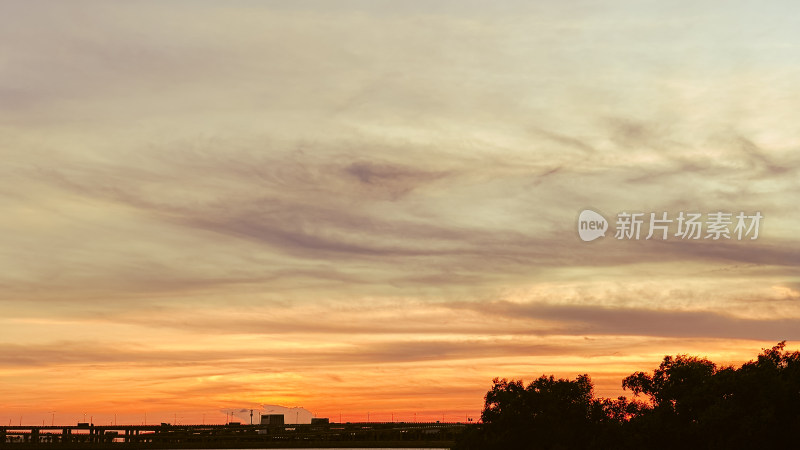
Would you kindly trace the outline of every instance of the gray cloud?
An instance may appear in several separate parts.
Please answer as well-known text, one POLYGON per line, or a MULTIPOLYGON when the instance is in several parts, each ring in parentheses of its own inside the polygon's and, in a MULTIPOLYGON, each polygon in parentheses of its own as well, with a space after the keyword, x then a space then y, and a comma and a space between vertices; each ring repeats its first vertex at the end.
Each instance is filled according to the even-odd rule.
MULTIPOLYGON (((431 340, 415 342, 404 341, 378 342, 366 342, 333 348, 322 351, 311 348, 301 349, 276 346, 269 349, 243 349, 234 353, 227 350, 201 350, 183 351, 140 349, 126 349, 122 347, 75 341, 64 341, 57 343, 58 347, 41 345, 3 344, 7 350, 0 359, 0 366, 7 368, 74 365, 93 365, 153 368, 167 366, 185 370, 189 373, 199 371, 205 375, 221 375, 248 372, 271 373, 310 367, 345 366, 356 364, 380 364, 468 359, 526 356, 551 356, 579 350, 570 346, 535 343, 499 338, 490 340, 469 340, 453 341, 431 340), (211 365, 219 368, 210 369, 211 365)), ((609 351, 600 347, 596 351, 609 351)))
POLYGON ((775 341, 800 339, 800 319, 795 318, 753 319, 737 317, 721 312, 697 310, 662 310, 643 308, 617 308, 587 305, 562 305, 539 303, 517 304, 499 301, 484 305, 470 306, 487 314, 512 318, 524 318, 555 321, 562 324, 571 334, 602 335, 631 335, 679 338, 721 338, 775 341))
MULTIPOLYGON (((252 142, 223 138, 207 141, 177 142, 115 161, 99 161, 90 165, 67 153, 53 155, 58 164, 46 164, 35 156, 23 171, 31 188, 28 202, 57 191, 62 196, 106 203, 120 211, 137 211, 132 235, 97 224, 96 238, 140 241, 164 250, 161 261, 139 252, 125 254, 123 261, 82 260, 87 276, 68 275, 50 285, 62 291, 78 280, 101 291, 154 292, 212 289, 249 285, 281 286, 286 279, 311 287, 327 282, 353 286, 388 285, 412 290, 429 287, 458 289, 469 286, 478 290, 521 280, 554 269, 577 266, 618 267, 644 262, 706 262, 710 265, 749 263, 781 267, 787 277, 799 263, 794 239, 772 231, 797 213, 767 205, 760 241, 665 241, 619 242, 609 239, 589 245, 579 242, 574 231, 575 212, 583 206, 592 206, 592 199, 572 184, 579 178, 604 205, 624 205, 634 211, 646 204, 632 195, 655 196, 673 182, 676 191, 663 194, 663 209, 709 212, 734 206, 750 212, 754 200, 738 204, 736 198, 715 206, 714 198, 687 203, 686 176, 707 184, 706 176, 723 176, 721 167, 690 173, 702 164, 685 158, 678 169, 643 167, 623 184, 612 181, 624 177, 628 169, 614 168, 584 173, 567 158, 563 163, 526 161, 515 167, 499 155, 487 155, 479 160, 431 152, 422 165, 413 158, 390 156, 370 159, 344 141, 327 144, 305 143, 302 151, 271 140, 252 142), (145 230, 161 230, 195 243, 188 248, 180 248, 145 230), (193 254, 194 264, 177 265, 172 254, 193 254), (224 270, 211 273, 215 261, 224 270), (224 154, 217 148, 233 148, 224 154), (639 184, 638 192, 628 188, 639 184)), ((33 279, 11 286, 18 292, 43 281, 33 279)), ((68 264, 72 251, 65 251, 56 259, 68 264)), ((60 242, 63 246, 73 247, 76 242, 60 242)))

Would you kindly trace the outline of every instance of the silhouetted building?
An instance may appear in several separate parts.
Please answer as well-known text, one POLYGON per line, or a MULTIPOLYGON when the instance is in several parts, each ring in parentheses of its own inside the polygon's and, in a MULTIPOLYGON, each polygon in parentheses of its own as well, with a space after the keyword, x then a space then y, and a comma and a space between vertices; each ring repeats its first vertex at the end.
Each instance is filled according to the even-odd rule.
POLYGON ((314 425, 330 424, 329 418, 312 418, 311 420, 311 424, 314 425))
POLYGON ((284 414, 268 414, 261 416, 260 425, 277 426, 282 426, 285 424, 284 419, 284 414))

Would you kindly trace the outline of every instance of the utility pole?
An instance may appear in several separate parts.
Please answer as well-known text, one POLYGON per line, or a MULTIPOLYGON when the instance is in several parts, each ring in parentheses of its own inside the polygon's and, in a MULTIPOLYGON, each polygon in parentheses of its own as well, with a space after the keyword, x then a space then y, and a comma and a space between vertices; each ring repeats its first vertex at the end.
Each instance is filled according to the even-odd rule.
POLYGON ((253 425, 253 409, 251 409, 250 412, 250 425, 253 425))

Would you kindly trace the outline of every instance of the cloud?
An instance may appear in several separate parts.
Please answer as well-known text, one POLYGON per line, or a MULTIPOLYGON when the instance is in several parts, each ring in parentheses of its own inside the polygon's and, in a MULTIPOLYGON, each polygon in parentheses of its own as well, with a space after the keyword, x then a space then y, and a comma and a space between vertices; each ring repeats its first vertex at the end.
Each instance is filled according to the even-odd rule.
POLYGON ((63 392, 74 392, 72 401, 104 397, 87 391, 95 385, 110 397, 138 385, 147 395, 124 394, 120 404, 155 399, 163 409, 210 400, 216 408, 266 403, 299 404, 317 394, 330 407, 338 387, 346 390, 362 410, 374 397, 414 411, 424 394, 453 388, 446 402, 479 405, 483 380, 506 373, 597 368, 607 380, 664 350, 707 347, 733 360, 763 340, 792 339, 797 333, 798 167, 796 32, 786 8, 719 8, 689 3, 660 8, 628 1, 605 9, 517 4, 372 2, 267 4, 198 2, 190 9, 151 0, 130 5, 77 2, 68 6, 11 1, 0 3, 0 54, 4 55, 0 99, 0 305, 3 311, 0 396, 20 406, 63 392), (765 218, 757 241, 617 241, 609 236, 589 244, 579 241, 574 222, 583 208, 593 208, 611 219, 617 212, 761 211, 765 218), (364 384, 381 387, 363 394, 364 384))
POLYGON ((501 301, 473 307, 487 314, 513 318, 522 318, 554 321, 560 324, 572 334, 599 335, 622 335, 653 336, 675 338, 713 338, 744 339, 768 341, 795 340, 800 339, 800 318, 781 318, 755 319, 738 317, 718 311, 635 308, 615 308, 591 305, 562 305, 535 303, 519 304, 501 301))

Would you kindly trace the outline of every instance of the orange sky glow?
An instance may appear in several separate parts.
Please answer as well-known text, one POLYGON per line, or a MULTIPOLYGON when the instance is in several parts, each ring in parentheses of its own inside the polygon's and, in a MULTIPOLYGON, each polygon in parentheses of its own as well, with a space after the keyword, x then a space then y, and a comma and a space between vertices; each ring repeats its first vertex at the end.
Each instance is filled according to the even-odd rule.
POLYGON ((591 375, 597 396, 622 396, 621 380, 636 370, 653 370, 667 353, 705 356, 720 364, 741 364, 782 340, 795 350, 800 340, 800 208, 799 51, 791 4, 717 8, 703 2, 531 2, 344 2, 164 1, 56 3, 11 0, 0 7, 0 423, 160 423, 223 423, 231 412, 271 406, 303 407, 316 416, 346 421, 477 420, 492 379, 591 375), (619 212, 758 212, 764 216, 758 239, 681 239, 615 239, 613 225, 604 238, 584 243, 575 231, 579 213, 590 207, 612 221, 619 212))

